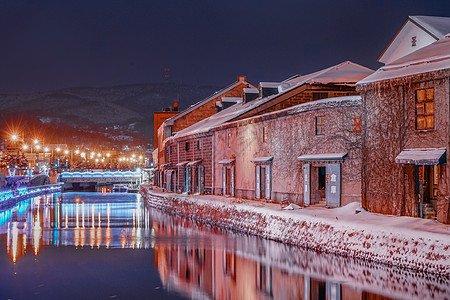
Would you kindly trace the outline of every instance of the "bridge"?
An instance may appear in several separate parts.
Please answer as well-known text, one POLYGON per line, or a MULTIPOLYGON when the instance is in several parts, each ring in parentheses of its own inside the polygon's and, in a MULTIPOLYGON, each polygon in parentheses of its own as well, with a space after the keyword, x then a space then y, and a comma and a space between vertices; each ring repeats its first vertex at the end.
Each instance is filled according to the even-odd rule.
POLYGON ((136 184, 140 182, 141 176, 141 171, 123 171, 125 172, 117 171, 95 171, 91 172, 63 172, 58 176, 58 181, 64 183, 64 190, 90 190, 95 189, 101 186, 106 186, 116 184, 136 184))

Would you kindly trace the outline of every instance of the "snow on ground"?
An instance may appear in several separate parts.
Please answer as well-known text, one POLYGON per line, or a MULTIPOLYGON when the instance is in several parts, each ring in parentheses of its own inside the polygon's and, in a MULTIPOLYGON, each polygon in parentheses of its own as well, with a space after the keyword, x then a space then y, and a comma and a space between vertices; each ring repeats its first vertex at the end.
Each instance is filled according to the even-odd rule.
POLYGON ((143 186, 141 192, 149 205, 171 213, 185 216, 227 229, 231 229, 282 242, 325 252, 363 259, 390 265, 450 276, 450 226, 434 221, 408 217, 389 216, 371 213, 362 210, 359 203, 352 203, 344 207, 333 209, 329 209, 321 207, 312 207, 294 210, 283 210, 279 204, 209 195, 184 195, 168 193, 162 193, 151 190, 147 186, 143 186))

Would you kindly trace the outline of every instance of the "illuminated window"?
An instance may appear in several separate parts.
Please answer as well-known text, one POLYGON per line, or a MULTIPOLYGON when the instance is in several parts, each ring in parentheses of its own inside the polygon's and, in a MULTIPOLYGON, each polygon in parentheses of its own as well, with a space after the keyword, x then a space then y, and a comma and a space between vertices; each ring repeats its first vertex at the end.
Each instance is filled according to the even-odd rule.
POLYGON ((434 129, 434 90, 435 89, 431 88, 416 90, 415 95, 416 122, 415 127, 416 125, 416 130, 429 130, 434 129))
POLYGON ((228 133, 227 137, 228 136, 227 144, 229 148, 231 145, 231 133, 228 133))
POLYGON ((322 116, 319 116, 315 118, 316 128, 316 135, 323 135, 325 133, 324 126, 324 121, 322 116))
POLYGON ((268 131, 266 126, 264 126, 263 129, 263 142, 266 142, 267 141, 268 131))

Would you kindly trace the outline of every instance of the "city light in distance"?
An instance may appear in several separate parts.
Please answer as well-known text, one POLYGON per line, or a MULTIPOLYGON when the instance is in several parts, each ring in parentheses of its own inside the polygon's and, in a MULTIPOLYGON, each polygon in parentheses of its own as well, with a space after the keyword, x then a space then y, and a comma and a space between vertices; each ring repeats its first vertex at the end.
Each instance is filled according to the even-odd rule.
POLYGON ((56 149, 57 153, 58 152, 61 150, 58 146, 56 149))
POLYGON ((46 152, 48 152, 50 149, 47 147, 45 147, 44 150, 46 152))
POLYGON ((38 151, 41 147, 38 143, 35 147, 38 151))
POLYGON ((75 154, 79 154, 81 152, 78 150, 79 149, 75 150, 75 154))
POLYGON ((34 141, 33 141, 36 146, 39 142, 38 139, 34 139, 34 141))
POLYGON ((27 150, 28 149, 28 145, 24 144, 23 147, 24 150, 27 150))
POLYGON ((69 152, 69 150, 65 150, 64 153, 65 154, 67 155, 69 152))

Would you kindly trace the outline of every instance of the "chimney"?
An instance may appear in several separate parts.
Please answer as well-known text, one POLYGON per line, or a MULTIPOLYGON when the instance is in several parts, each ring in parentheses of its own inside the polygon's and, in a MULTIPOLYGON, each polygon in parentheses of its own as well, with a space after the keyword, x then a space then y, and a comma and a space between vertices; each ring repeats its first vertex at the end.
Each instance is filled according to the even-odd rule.
POLYGON ((178 101, 174 101, 173 107, 173 111, 178 111, 178 101))
POLYGON ((247 77, 245 76, 238 76, 237 79, 238 82, 246 82, 247 81, 247 77))

